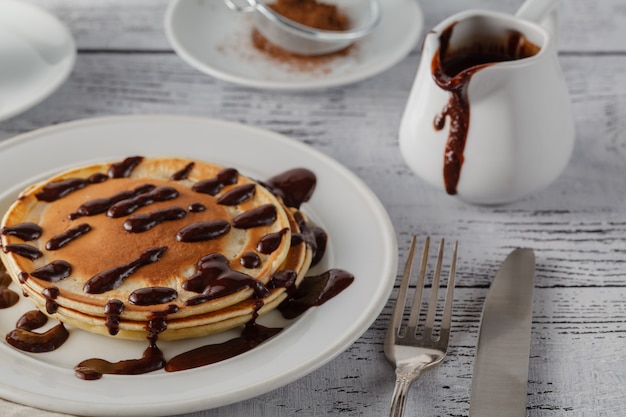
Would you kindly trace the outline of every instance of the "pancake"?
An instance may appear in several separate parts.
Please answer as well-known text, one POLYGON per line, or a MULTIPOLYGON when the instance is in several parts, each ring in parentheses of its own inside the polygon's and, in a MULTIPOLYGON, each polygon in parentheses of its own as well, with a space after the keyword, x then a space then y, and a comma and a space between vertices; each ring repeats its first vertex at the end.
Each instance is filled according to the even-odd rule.
POLYGON ((238 326, 277 307, 290 289, 299 285, 311 263, 311 249, 302 242, 292 245, 292 234, 300 232, 294 212, 264 186, 232 169, 205 162, 178 158, 154 158, 132 157, 119 162, 94 164, 69 170, 25 189, 3 218, 0 255, 11 277, 39 310, 63 322, 91 332, 132 339, 144 339, 153 332, 163 339, 177 339, 201 336, 238 326), (160 319, 166 329, 153 328, 160 319))

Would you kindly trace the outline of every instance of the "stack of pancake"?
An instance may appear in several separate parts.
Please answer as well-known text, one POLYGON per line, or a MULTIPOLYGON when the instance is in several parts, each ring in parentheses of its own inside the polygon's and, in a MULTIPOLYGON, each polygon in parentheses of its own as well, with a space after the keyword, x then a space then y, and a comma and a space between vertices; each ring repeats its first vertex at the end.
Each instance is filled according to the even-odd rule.
POLYGON ((2 222, 2 260, 12 278, 38 309, 63 323, 96 333, 131 339, 142 339, 153 336, 166 340, 203 336, 238 326, 272 310, 301 282, 311 263, 312 249, 302 240, 291 237, 301 233, 302 217, 296 209, 287 207, 282 200, 260 183, 242 175, 234 169, 188 159, 131 157, 115 163, 94 164, 70 170, 26 189, 6 213, 2 222))

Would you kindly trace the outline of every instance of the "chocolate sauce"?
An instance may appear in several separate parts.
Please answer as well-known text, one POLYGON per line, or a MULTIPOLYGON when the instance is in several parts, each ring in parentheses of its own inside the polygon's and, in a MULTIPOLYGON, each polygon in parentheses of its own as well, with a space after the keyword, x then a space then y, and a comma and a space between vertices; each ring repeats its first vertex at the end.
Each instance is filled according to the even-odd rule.
POLYGON ((240 260, 240 264, 246 268, 251 269, 257 268, 257 267, 261 265, 261 259, 257 253, 253 252, 246 252, 241 256, 240 260))
POLYGON ((56 282, 68 277, 71 273, 71 266, 66 261, 60 260, 54 260, 48 264, 36 269, 30 273, 30 275, 48 282, 56 282))
POLYGON ((32 331, 42 326, 47 322, 47 317, 42 313, 37 310, 36 311, 27 313, 19 319, 15 329, 10 332, 6 335, 6 339, 7 343, 20 350, 33 353, 49 352, 55 350, 63 344, 69 336, 69 333, 61 322, 44 333, 37 333, 32 331))
POLYGON ((144 306, 162 304, 170 302, 176 299, 178 295, 177 291, 175 289, 166 287, 147 287, 145 288, 138 289, 130 293, 129 300, 132 304, 144 306))
POLYGON ((10 252, 30 260, 35 260, 43 256, 42 252, 35 247, 25 244, 8 244, 3 247, 5 254, 10 252))
POLYGON ((83 290, 87 293, 94 294, 99 294, 119 287, 123 281, 141 267, 158 261, 163 254, 167 249, 167 247, 156 247, 145 251, 136 259, 128 263, 114 267, 97 274, 88 280, 84 286, 83 290))
POLYGON ((215 220, 213 221, 197 222, 184 227, 179 230, 176 236, 177 240, 181 242, 201 242, 216 239, 227 234, 230 230, 230 224, 224 220, 215 220))
POLYGON ((206 206, 201 203, 193 203, 188 206, 188 211, 192 213, 196 213, 206 211, 206 206))
POLYGON ((120 201, 112 205, 107 211, 107 216, 113 218, 117 218, 129 215, 133 213, 140 208, 145 207, 154 203, 157 202, 169 201, 178 197, 179 193, 175 188, 167 186, 164 186, 155 188, 148 192, 140 194, 130 199, 120 201))
POLYGON ((441 88, 450 92, 450 98, 448 102, 434 121, 435 130, 442 130, 445 126, 446 118, 450 119, 450 130, 444 154, 444 165, 443 174, 445 187, 448 194, 456 194, 461 170, 464 160, 464 152, 470 120, 470 105, 468 97, 468 86, 471 78, 478 71, 495 63, 522 59, 535 55, 541 49, 517 31, 510 31, 502 47, 502 39, 478 41, 466 48, 450 49, 450 41, 456 22, 444 30, 439 38, 440 46, 431 63, 431 69, 435 83, 441 88))
POLYGON ((21 224, 10 226, 3 227, 0 233, 3 235, 14 236, 24 241, 30 241, 38 239, 42 235, 42 230, 40 226, 34 223, 26 222, 21 224))
POLYGON ((118 335, 119 329, 120 317, 125 308, 125 307, 122 301, 118 299, 110 299, 105 306, 104 310, 105 318, 105 325, 110 335, 118 335))
POLYGON ((234 188, 223 194, 216 202, 221 205, 234 206, 240 204, 250 199, 254 196, 256 192, 256 188, 255 184, 245 184, 234 188))
POLYGON ((254 348, 279 333, 283 329, 277 328, 270 328, 257 324, 253 321, 245 326, 240 336, 229 340, 223 343, 207 345, 185 352, 170 359, 165 366, 165 371, 170 372, 180 371, 199 367, 229 359, 246 352, 254 348))
POLYGON ((238 180, 238 170, 231 168, 225 168, 219 172, 215 178, 199 181, 192 186, 193 191, 200 193, 208 194, 214 196, 218 194, 226 185, 236 184, 238 180))
POLYGON ((232 221, 233 227, 240 229, 248 229, 262 226, 271 225, 277 218, 277 211, 275 206, 271 204, 266 204, 238 215, 232 221))
POLYGON ((165 366, 165 360, 161 351, 156 345, 150 344, 145 350, 140 359, 133 359, 116 362, 110 362, 103 359, 96 358, 88 359, 79 363, 74 369, 76 376, 84 380, 96 380, 102 378, 103 374, 134 375, 142 374, 155 371, 161 369, 165 366))
POLYGON ((285 228, 278 232, 268 234, 262 237, 255 248, 261 253, 266 254, 270 254, 274 252, 280 245, 282 241, 283 237, 289 229, 285 228))
POLYGON ((195 165, 195 163, 194 162, 190 162, 182 169, 178 171, 171 175, 170 179, 173 181, 179 181, 187 179, 192 170, 195 165))
POLYGON ((287 171, 271 178, 263 183, 271 192, 283 199, 284 204, 289 207, 298 208, 305 202, 309 201, 315 189, 317 180, 315 174, 310 170, 303 168, 295 168, 287 171))
POLYGON ((4 287, 0 287, 0 309, 4 309, 9 308, 13 306, 19 302, 19 295, 15 292, 9 289, 4 287))
POLYGON ((201 293, 201 295, 189 298, 184 305, 196 305, 207 301, 234 293, 245 288, 251 288, 254 292, 254 296, 258 298, 262 298, 269 295, 269 291, 263 283, 246 274, 232 270, 228 264, 227 258, 220 254, 210 254, 202 257, 197 263, 195 272, 188 280, 183 283, 183 288, 188 291, 201 293))
POLYGON ((129 157, 120 162, 112 164, 109 168, 107 173, 109 178, 126 178, 130 176, 135 168, 142 162, 144 158, 140 156, 132 156, 134 157, 129 157))
POLYGON ((274 274, 272 278, 268 284, 268 288, 272 289, 281 288, 285 288, 288 296, 292 295, 296 289, 297 272, 291 270, 282 270, 274 274))
POLYGON ((46 288, 42 291, 42 295, 46 298, 46 310, 48 314, 53 314, 57 312, 59 306, 55 300, 60 294, 60 290, 55 286, 51 286, 46 288))
POLYGON ((76 219, 82 216, 92 216, 106 212, 110 207, 119 202, 130 199, 142 194, 152 191, 156 187, 151 184, 146 184, 136 188, 133 190, 122 191, 111 196, 88 201, 82 204, 75 213, 70 214, 68 217, 72 220, 76 219))
POLYGON ((354 280, 354 276, 348 272, 340 269, 332 269, 322 274, 317 276, 306 277, 294 293, 280 304, 278 308, 285 318, 290 319, 297 317, 312 307, 321 305, 338 294, 350 285, 354 280))
POLYGON ((307 222, 299 211, 294 213, 294 217, 299 226, 300 232, 298 233, 292 233, 292 238, 291 245, 296 245, 301 243, 299 242, 305 242, 313 252, 311 266, 317 265, 321 260, 326 250, 328 236, 324 229, 317 226, 312 226, 307 222))
POLYGON ((46 249, 50 251, 57 250, 65 246, 74 240, 82 236, 91 231, 91 225, 84 223, 70 229, 51 238, 46 244, 46 249))
POLYGON ((83 188, 89 184, 89 180, 80 178, 72 178, 55 182, 45 185, 41 191, 36 194, 36 198, 41 201, 52 202, 57 200, 73 192, 83 188))
POLYGON ((171 221, 183 219, 187 214, 185 210, 179 207, 168 208, 162 209, 148 213, 141 213, 130 216, 123 224, 125 230, 131 233, 141 233, 149 230, 161 223, 167 221, 171 221))

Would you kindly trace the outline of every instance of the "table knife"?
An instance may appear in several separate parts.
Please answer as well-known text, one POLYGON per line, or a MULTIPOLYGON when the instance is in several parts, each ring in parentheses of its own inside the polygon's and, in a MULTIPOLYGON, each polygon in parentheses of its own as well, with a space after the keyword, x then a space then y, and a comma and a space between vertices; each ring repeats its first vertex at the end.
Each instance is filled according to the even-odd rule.
POLYGON ((520 417, 526 415, 528 371, 531 332, 535 261, 535 256, 531 249, 521 248, 513 251, 505 260, 496 275, 492 283, 484 305, 472 380, 470 407, 470 417, 520 417))

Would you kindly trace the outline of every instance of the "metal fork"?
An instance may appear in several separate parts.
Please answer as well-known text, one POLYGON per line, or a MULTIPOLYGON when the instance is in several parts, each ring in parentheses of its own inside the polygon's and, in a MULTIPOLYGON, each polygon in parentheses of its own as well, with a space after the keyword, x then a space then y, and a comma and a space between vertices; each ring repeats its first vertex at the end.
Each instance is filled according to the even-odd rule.
POLYGON ((413 236, 398 296, 391 321, 385 338, 384 349, 387 359, 395 366, 396 380, 391 408, 390 417, 401 417, 404 412, 408 391, 413 381, 419 377, 422 372, 440 363, 447 353, 451 322, 453 295, 455 282, 458 242, 455 241, 447 286, 444 309, 438 334, 435 330, 435 320, 443 259, 444 245, 444 238, 440 241, 435 269, 432 282, 431 291, 425 323, 422 327, 421 335, 418 334, 418 322, 426 273, 430 241, 430 237, 426 238, 423 250, 415 293, 413 299, 406 331, 401 333, 401 323, 403 318, 414 256, 416 249, 416 237, 413 236))

